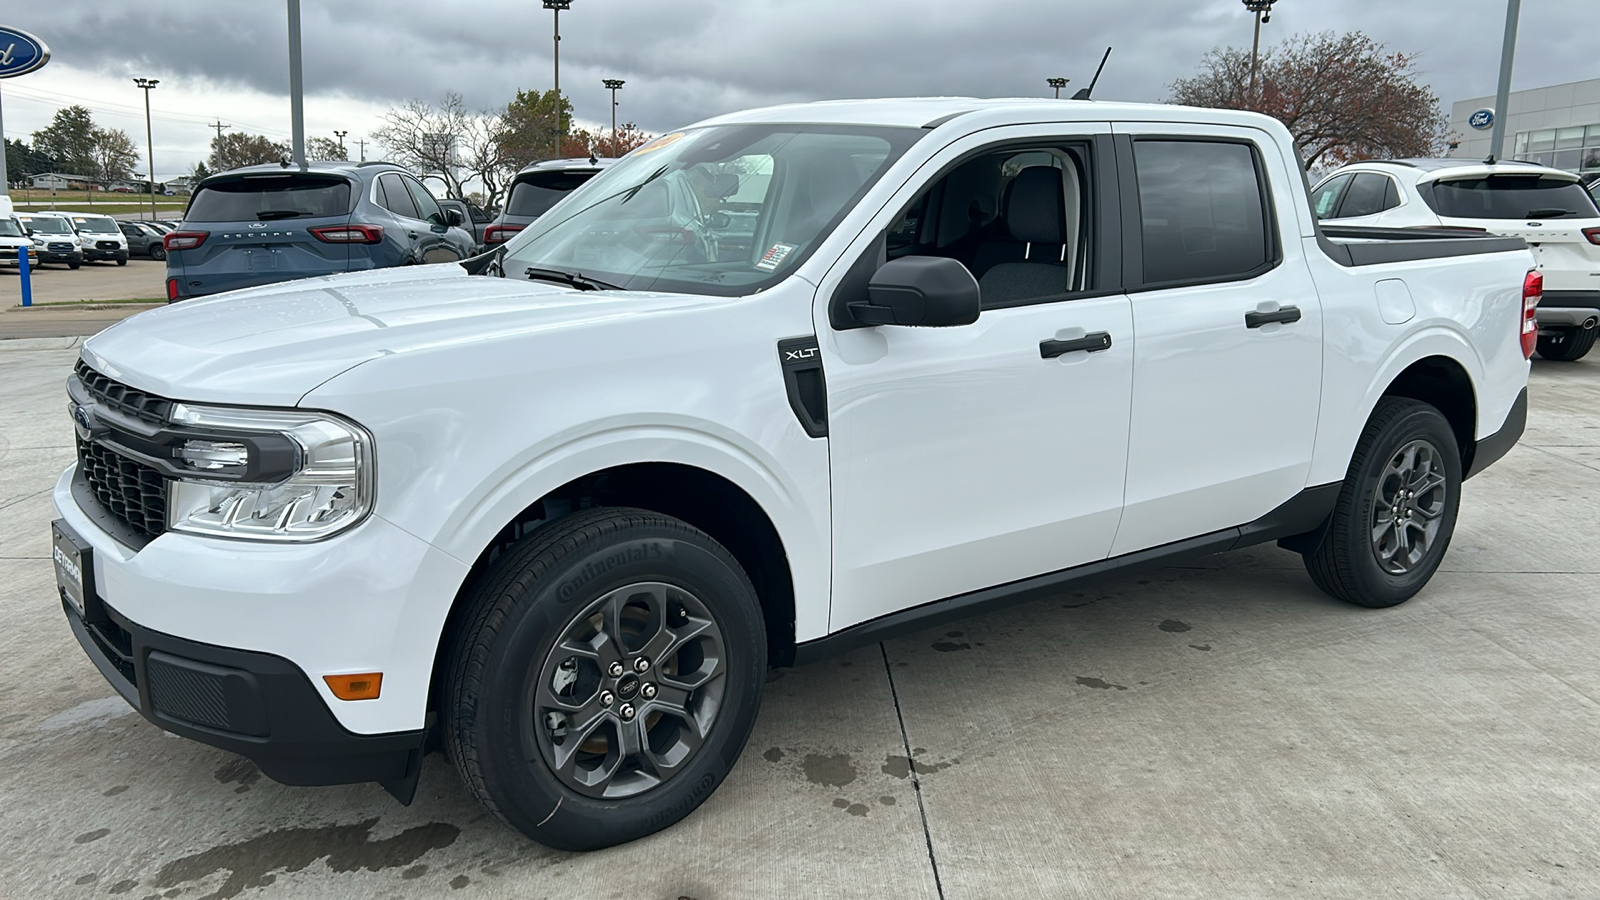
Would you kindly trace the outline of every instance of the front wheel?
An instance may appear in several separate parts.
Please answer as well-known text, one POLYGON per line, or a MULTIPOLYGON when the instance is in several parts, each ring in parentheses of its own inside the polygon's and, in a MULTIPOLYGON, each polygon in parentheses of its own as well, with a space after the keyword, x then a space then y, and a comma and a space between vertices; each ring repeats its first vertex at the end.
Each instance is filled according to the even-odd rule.
POLYGON ((1576 361, 1585 356, 1593 346, 1600 328, 1590 328, 1570 327, 1543 331, 1537 337, 1536 348, 1541 358, 1552 361, 1576 361))
POLYGON ((151 259, 159 261, 166 259, 166 253, 163 246, 157 244, 152 244, 148 250, 148 254, 151 259))
POLYGON ((69 270, 78 270, 81 266, 80 262, 73 261, 67 263, 69 270))
POLYGON ((1462 473, 1459 451, 1451 425, 1437 409, 1418 400, 1390 397, 1379 402, 1359 440, 1327 529, 1316 548, 1303 556, 1307 570, 1316 586, 1334 597, 1368 608, 1396 606, 1416 594, 1430 579, 1441 562, 1452 535, 1458 511, 1462 473))
POLYGON ((128 262, 127 258, 123 257, 116 258, 116 264, 119 266, 126 266, 128 262))
POLYGON ((738 562, 711 537, 676 519, 638 509, 602 508, 569 515, 531 534, 504 554, 472 588, 463 619, 451 638, 442 718, 448 751, 469 789, 484 806, 512 827, 554 849, 597 850, 653 833, 687 816, 721 784, 751 734, 767 667, 765 629, 755 592, 738 562))

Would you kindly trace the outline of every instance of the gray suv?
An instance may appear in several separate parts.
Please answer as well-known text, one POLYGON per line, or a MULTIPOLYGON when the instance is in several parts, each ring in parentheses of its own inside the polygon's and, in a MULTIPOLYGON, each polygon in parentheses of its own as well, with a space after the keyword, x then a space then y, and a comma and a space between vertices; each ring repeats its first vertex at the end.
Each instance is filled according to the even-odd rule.
POLYGON ((208 177, 196 186, 180 227, 163 238, 167 261, 167 299, 171 301, 294 279, 402 265, 459 261, 474 254, 475 240, 462 229, 459 212, 443 210, 428 190, 402 167, 386 163, 316 162, 302 168, 279 164, 244 167, 208 177))
POLYGON ((548 210, 574 189, 614 163, 613 159, 590 158, 547 160, 524 167, 514 177, 504 208, 484 232, 483 243, 491 249, 506 242, 548 210))

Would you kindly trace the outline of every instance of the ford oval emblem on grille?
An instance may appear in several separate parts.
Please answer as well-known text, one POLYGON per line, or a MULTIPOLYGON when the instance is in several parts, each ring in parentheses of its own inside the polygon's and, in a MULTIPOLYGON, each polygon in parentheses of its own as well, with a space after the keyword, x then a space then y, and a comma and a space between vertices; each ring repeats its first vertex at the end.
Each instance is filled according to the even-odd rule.
POLYGON ((91 412, 85 407, 74 404, 71 410, 71 414, 75 429, 80 439, 87 442, 91 440, 94 432, 95 420, 91 412))
POLYGON ((252 223, 247 226, 253 229, 261 229, 267 227, 265 223, 252 223))

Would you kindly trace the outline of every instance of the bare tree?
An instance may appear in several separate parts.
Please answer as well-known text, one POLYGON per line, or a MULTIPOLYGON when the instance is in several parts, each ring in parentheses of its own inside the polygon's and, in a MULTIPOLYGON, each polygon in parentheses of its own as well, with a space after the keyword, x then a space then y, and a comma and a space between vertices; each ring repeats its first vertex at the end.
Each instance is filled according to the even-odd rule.
POLYGON ((486 199, 493 206, 505 189, 509 165, 502 148, 503 125, 501 116, 492 110, 470 111, 459 93, 448 92, 438 107, 416 98, 386 113, 383 126, 373 133, 373 138, 387 148, 390 159, 423 175, 437 175, 447 184, 449 196, 457 198, 465 196, 464 184, 481 181, 486 199))
POLYGON ((1308 167, 1368 158, 1426 156, 1441 154, 1446 140, 1448 120, 1436 95, 1427 86, 1417 83, 1416 56, 1390 52, 1360 31, 1341 35, 1326 32, 1296 35, 1261 55, 1256 95, 1250 94, 1250 52, 1242 48, 1213 49, 1202 58, 1198 75, 1171 83, 1169 102, 1193 106, 1254 110, 1280 119, 1293 136, 1308 167))
POLYGON ((121 179, 129 177, 132 173, 133 167, 139 160, 139 154, 130 136, 121 129, 96 127, 92 129, 91 133, 96 174, 103 179, 121 179))

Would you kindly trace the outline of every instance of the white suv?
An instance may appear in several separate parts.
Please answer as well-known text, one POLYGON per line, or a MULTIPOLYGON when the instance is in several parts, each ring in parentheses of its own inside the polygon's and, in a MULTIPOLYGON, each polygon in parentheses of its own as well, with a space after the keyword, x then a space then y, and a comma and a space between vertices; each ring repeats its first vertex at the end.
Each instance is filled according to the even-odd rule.
POLYGON ((1537 315, 1539 330, 1537 350, 1544 359, 1567 361, 1581 359, 1594 344, 1600 322, 1600 210, 1575 174, 1514 160, 1495 163, 1460 159, 1369 160, 1340 168, 1323 179, 1311 192, 1315 214, 1323 223, 1340 226, 1468 228, 1525 239, 1533 250, 1546 287, 1537 315))

